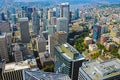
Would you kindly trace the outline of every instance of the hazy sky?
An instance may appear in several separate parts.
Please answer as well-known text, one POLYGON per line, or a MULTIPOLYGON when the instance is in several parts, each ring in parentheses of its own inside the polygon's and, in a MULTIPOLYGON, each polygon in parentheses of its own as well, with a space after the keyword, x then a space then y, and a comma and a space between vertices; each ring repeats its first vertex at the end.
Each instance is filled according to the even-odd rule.
POLYGON ((18 2, 24 2, 22 1, 26 2, 30 2, 41 1, 63 1, 61 2, 66 1, 70 1, 68 2, 73 1, 77 1, 75 2, 79 1, 77 2, 82 1, 98 1, 96 2, 102 1, 115 2, 120 2, 120 0, 14 0, 18 2))

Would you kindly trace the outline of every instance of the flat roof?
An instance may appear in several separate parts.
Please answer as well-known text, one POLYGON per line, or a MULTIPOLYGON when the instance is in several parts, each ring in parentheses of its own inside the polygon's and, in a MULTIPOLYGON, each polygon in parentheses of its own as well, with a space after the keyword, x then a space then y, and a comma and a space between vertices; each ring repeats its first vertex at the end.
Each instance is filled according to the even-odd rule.
POLYGON ((93 39, 89 37, 85 37, 85 40, 91 40, 93 39))
POLYGON ((25 78, 27 78, 27 77, 32 77, 33 79, 37 79, 37 80, 71 80, 68 75, 65 74, 61 74, 62 73, 42 72, 42 71, 36 70, 36 71, 35 70, 34 71, 31 71, 31 70, 25 70, 25 74, 26 75, 25 78), (27 75, 26 74, 27 74, 27 75))
POLYGON ((120 60, 118 59, 112 59, 104 62, 94 61, 90 61, 83 63, 85 65, 80 68, 81 69, 93 80, 101 80, 109 78, 115 76, 120 75, 120 60))
POLYGON ((30 68, 31 65, 36 65, 36 63, 35 59, 31 59, 29 60, 18 62, 16 62, 5 64, 5 68, 4 72, 14 71, 17 70, 21 70, 30 68))
POLYGON ((83 60, 84 58, 82 54, 81 54, 74 48, 69 44, 68 43, 64 43, 64 44, 57 46, 56 47, 58 51, 59 49, 59 53, 60 52, 62 56, 66 57, 66 59, 73 60, 83 60), (73 54, 76 58, 76 59, 71 58, 68 54, 73 54), (63 52, 62 48, 64 48, 68 50, 69 51, 64 50, 63 52), (77 56, 75 56, 75 55, 76 55, 77 56))
POLYGON ((30 68, 31 67, 27 64, 19 63, 20 64, 14 63, 8 63, 10 64, 6 64, 5 67, 5 72, 9 71, 7 72, 11 71, 24 69, 30 68))
POLYGON ((67 2, 63 3, 60 4, 62 5, 69 5, 69 3, 67 2))
POLYGON ((22 18, 18 18, 18 21, 28 21, 28 18, 26 17, 22 18))

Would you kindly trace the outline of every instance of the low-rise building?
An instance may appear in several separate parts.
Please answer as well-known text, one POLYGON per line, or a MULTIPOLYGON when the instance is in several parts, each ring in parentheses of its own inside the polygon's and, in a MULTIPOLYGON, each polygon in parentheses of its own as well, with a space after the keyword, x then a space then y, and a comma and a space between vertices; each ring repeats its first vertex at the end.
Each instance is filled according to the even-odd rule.
POLYGON ((98 60, 101 62, 105 62, 103 61, 109 60, 115 57, 111 54, 106 54, 104 55, 100 55, 98 58, 98 60))
POLYGON ((98 49, 98 48, 96 44, 90 44, 89 47, 89 51, 99 50, 98 49))
POLYGON ((101 34, 107 33, 108 31, 108 26, 106 25, 102 25, 101 28, 101 34))
POLYGON ((112 37, 113 41, 117 43, 118 44, 120 44, 120 37, 113 37, 113 39, 112 37))
POLYGON ((110 33, 112 37, 120 37, 120 32, 117 27, 114 27, 111 31, 110 33))
POLYGON ((84 40, 84 44, 87 45, 92 44, 92 38, 88 37, 87 36, 84 40))
POLYGON ((105 47, 107 51, 108 50, 109 51, 115 49, 117 47, 115 43, 113 42, 108 42, 110 43, 106 43, 105 47))
POLYGON ((106 42, 108 40, 109 36, 109 34, 103 34, 102 36, 101 34, 100 43, 100 44, 104 44, 104 42, 106 42))

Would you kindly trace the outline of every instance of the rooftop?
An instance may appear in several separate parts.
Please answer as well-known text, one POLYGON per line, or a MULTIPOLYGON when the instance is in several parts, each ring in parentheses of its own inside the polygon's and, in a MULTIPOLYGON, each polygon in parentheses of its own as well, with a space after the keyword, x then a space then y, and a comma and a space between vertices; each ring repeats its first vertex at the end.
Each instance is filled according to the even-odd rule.
POLYGON ((67 43, 65 43, 61 45, 56 47, 63 56, 70 60, 80 60, 84 59, 83 55, 78 52, 77 50, 67 43))
POLYGON ((44 36, 42 35, 44 34, 42 34, 38 35, 39 36, 35 39, 39 42, 46 42, 46 40, 44 36))
POLYGON ((89 37, 85 37, 85 40, 91 40, 93 39, 89 37))
POLYGON ((36 65, 36 63, 35 59, 29 59, 31 60, 22 61, 17 63, 13 62, 15 63, 11 63, 5 64, 5 68, 4 72, 7 72, 17 70, 21 70, 31 68, 31 65, 36 65))
POLYGON ((69 5, 69 3, 67 2, 65 3, 61 3, 61 5, 69 5))
POLYGON ((43 52, 39 53, 40 60, 45 61, 53 61, 53 60, 48 53, 49 52, 43 52))
POLYGON ((100 36, 109 37, 110 35, 108 32, 107 34, 103 34, 100 36))
POLYGON ((59 31, 57 32, 55 33, 57 34, 68 34, 64 31, 59 31))
POLYGON ((24 18, 19 18, 18 21, 28 21, 28 18, 26 17, 24 18))
POLYGON ((68 75, 64 74, 60 74, 59 72, 59 74, 48 72, 44 72, 37 70, 31 71, 33 70, 29 71, 31 70, 25 70, 25 78, 28 79, 29 77, 29 80, 34 80, 32 79, 39 80, 71 80, 68 75))
POLYGON ((95 79, 100 80, 101 80, 111 77, 115 76, 120 75, 120 60, 118 59, 112 59, 108 60, 104 62, 95 61, 91 61, 83 63, 85 65, 80 68, 81 69, 93 80, 97 80, 95 79))

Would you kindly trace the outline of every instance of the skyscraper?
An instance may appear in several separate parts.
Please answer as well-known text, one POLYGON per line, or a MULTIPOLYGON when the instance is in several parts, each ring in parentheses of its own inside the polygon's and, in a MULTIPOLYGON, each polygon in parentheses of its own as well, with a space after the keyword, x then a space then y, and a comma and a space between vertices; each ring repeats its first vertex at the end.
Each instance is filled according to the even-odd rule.
POLYGON ((83 66, 82 65, 82 61, 83 63, 84 58, 79 52, 70 45, 67 43, 66 43, 59 45, 55 46, 55 67, 54 68, 55 72, 60 73, 66 74, 70 76, 69 77, 72 79, 70 80, 78 80, 78 77, 79 67, 83 66))
POLYGON ((23 80, 71 80, 68 75, 64 74, 61 74, 49 72, 44 72, 37 70, 33 69, 35 70, 24 70, 23 73, 23 80))
POLYGON ((30 39, 29 28, 28 22, 28 18, 19 18, 19 20, 18 20, 20 24, 21 39, 22 43, 29 43, 30 39))
POLYGON ((32 23, 33 33, 35 34, 39 34, 40 28, 40 23, 38 13, 34 10, 32 14, 32 23))
POLYGON ((36 44, 37 50, 38 52, 42 52, 46 51, 46 45, 47 43, 42 33, 36 38, 36 44))
POLYGON ((11 14, 12 22, 14 24, 16 24, 17 21, 16 14, 11 14))
POLYGON ((16 24, 17 21, 16 16, 16 12, 15 8, 12 8, 12 15, 11 13, 12 23, 15 24, 16 24))
POLYGON ((20 46, 17 44, 15 44, 14 48, 13 48, 15 60, 17 62, 23 61, 23 55, 21 50, 20 52, 20 46))
POLYGON ((94 40, 98 40, 100 38, 101 32, 101 26, 100 26, 97 24, 96 23, 93 27, 93 38, 94 40))
POLYGON ((9 61, 8 54, 7 46, 6 33, 0 33, 0 58, 2 59, 6 59, 4 60, 9 61))
POLYGON ((63 17, 59 18, 57 20, 57 31, 64 31, 68 33, 68 22, 67 18, 63 17))
POLYGON ((32 68, 36 68, 37 66, 35 59, 29 59, 31 60, 27 60, 15 63, 16 62, 5 64, 5 65, 2 75, 3 80, 23 80, 23 70, 32 69, 32 68))
POLYGON ((28 20, 31 20, 32 19, 31 15, 33 11, 33 10, 30 6, 27 11, 28 16, 28 20))
POLYGON ((51 18, 52 17, 54 16, 54 11, 51 9, 49 10, 48 11, 48 19, 50 22, 51 18))
POLYGON ((79 17, 79 9, 75 9, 74 14, 74 19, 78 19, 79 17))
POLYGON ((69 13, 70 15, 70 10, 69 3, 65 2, 67 3, 61 3, 60 6, 60 17, 64 17, 68 19, 68 23, 70 21, 70 17, 69 13))
POLYGON ((51 17, 50 25, 51 24, 52 25, 56 25, 57 17, 51 17))
POLYGON ((54 33, 56 34, 52 34, 48 36, 48 40, 49 52, 53 59, 54 57, 54 49, 55 45, 60 44, 67 42, 67 33, 64 31, 60 31, 58 32, 54 33))
POLYGON ((7 20, 5 19, 5 15, 2 11, 1 15, 2 21, 3 21, 7 20))

